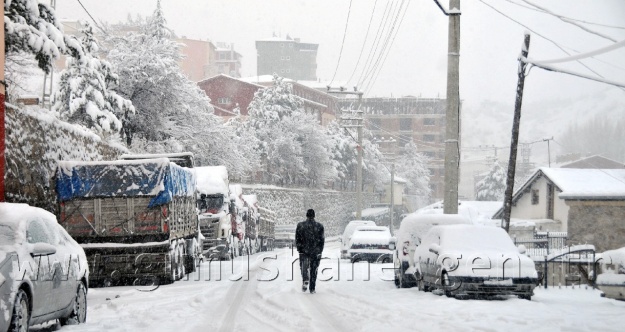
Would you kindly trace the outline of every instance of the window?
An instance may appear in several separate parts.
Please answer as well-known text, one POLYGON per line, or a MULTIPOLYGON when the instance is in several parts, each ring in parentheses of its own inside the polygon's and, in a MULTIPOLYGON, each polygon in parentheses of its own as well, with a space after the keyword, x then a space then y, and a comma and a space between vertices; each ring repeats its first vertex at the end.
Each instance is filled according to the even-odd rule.
POLYGON ((284 43, 281 43, 280 46, 283 47, 284 47, 284 43))
POLYGON ((535 189, 532 189, 531 192, 531 199, 532 205, 536 205, 539 204, 539 190, 535 189))
POLYGON ((427 135, 423 135, 423 141, 430 142, 434 142, 436 138, 436 136, 434 135, 425 134, 427 135))
POLYGON ((434 126, 436 124, 436 120, 433 118, 424 118, 423 121, 423 125, 426 126, 434 126))
POLYGON ((225 60, 227 59, 227 55, 229 54, 226 53, 220 53, 219 55, 219 59, 221 60, 225 60))
POLYGON ((283 61, 285 60, 285 56, 281 56, 280 60, 283 61))
POLYGON ((51 243, 49 236, 48 237, 49 230, 43 221, 38 219, 30 221, 27 231, 27 239, 28 243, 40 243, 38 242, 51 243))
POLYGON ((288 62, 290 60, 290 56, 286 56, 285 58, 288 62))
POLYGON ((412 130, 412 119, 408 119, 400 119, 400 130, 403 131, 408 131, 412 130))
POLYGON ((220 97, 222 98, 218 98, 218 104, 229 104, 231 103, 231 99, 228 97, 220 97))

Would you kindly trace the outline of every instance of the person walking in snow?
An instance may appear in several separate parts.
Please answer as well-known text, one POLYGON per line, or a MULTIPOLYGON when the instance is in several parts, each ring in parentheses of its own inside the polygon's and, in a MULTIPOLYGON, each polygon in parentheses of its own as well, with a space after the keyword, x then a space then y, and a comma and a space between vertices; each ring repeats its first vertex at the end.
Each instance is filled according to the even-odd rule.
POLYGON ((323 225, 315 220, 315 213, 313 209, 309 209, 306 214, 307 220, 297 223, 295 238, 297 251, 299 252, 300 266, 303 281, 302 290, 304 293, 308 288, 311 294, 315 293, 316 280, 317 276, 317 270, 319 266, 325 242, 324 231, 323 225))

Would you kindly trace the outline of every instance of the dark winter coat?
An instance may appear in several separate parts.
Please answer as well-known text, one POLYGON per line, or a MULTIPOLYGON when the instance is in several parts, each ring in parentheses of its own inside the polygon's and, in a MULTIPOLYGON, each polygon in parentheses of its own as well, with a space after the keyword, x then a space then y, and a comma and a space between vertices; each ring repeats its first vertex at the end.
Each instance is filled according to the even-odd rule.
POLYGON ((296 247, 299 253, 308 255, 309 256, 316 256, 321 254, 323 250, 325 241, 323 225, 313 219, 310 218, 297 224, 295 237, 296 247))

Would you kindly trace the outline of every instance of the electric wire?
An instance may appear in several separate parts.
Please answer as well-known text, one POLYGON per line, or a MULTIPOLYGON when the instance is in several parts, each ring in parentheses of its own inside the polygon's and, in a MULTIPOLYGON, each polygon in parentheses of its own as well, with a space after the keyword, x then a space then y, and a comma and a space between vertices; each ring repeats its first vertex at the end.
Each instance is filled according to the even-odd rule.
POLYGON ((367 29, 363 42, 359 56, 353 71, 346 84, 347 86, 350 83, 354 75, 357 70, 359 64, 366 45, 366 41, 367 41, 372 21, 375 13, 375 9, 377 4, 377 0, 375 0, 371 15, 367 29))
MULTIPOLYGON (((594 168, 599 171, 600 171, 605 174, 614 179, 617 180, 617 181, 625 184, 625 180, 619 178, 614 176, 611 174, 605 171, 605 169, 598 168, 594 168)), ((563 148, 567 149, 565 147, 557 141, 555 140, 553 140, 554 142, 563 148)), ((595 164, 593 164, 594 167, 598 166, 595 164)))
POLYGON ((385 56, 380 65, 379 68, 372 81, 370 81, 370 86, 367 88, 366 93, 368 94, 375 84, 379 75, 382 70, 394 43, 395 39, 398 34, 402 24, 405 16, 407 12, 408 8, 410 2, 408 1, 401 18, 394 36, 393 36, 388 49, 385 56))
MULTIPOLYGON (((571 54, 567 51, 561 46, 550 38, 548 38, 532 29, 520 22, 507 15, 501 11, 497 9, 483 0, 477 0, 489 7, 501 15, 518 24, 522 26, 531 32, 544 39, 550 42, 566 54, 570 56, 571 54)), ((594 74, 604 79, 604 77, 589 67, 584 63, 578 60, 577 62, 594 74)))
POLYGON ((342 41, 338 59, 334 74, 330 83, 330 85, 333 83, 337 73, 340 63, 342 55, 344 45, 348 27, 351 10, 352 2, 352 0, 350 0, 347 17, 345 27, 344 33, 342 41))
POLYGON ((396 12, 391 14, 395 17, 390 22, 389 20, 388 28, 385 35, 383 43, 380 50, 377 54, 377 57, 374 56, 374 61, 369 69, 366 74, 364 81, 360 84, 368 87, 385 53, 394 30, 396 25, 403 6, 406 0, 402 0, 398 7, 396 12), (368 82, 365 85, 365 80, 368 82))
POLYGON ((98 23, 85 7, 80 0, 77 0, 77 1, 81 6, 83 9, 92 20, 97 28, 101 30, 102 32, 106 34, 106 32, 98 23))
MULTIPOLYGON (((625 30, 625 27, 620 26, 610 25, 593 22, 591 22, 579 19, 571 18, 566 16, 560 15, 562 17, 567 19, 568 20, 582 23, 592 25, 610 28, 619 29, 625 30)), ((511 0, 505 0, 510 3, 526 9, 531 10, 542 13, 546 13, 544 11, 536 8, 523 5, 515 2, 511 0)))
POLYGON ((367 69, 370 65, 370 61, 372 60, 372 56, 377 52, 378 39, 381 35, 382 29, 390 13, 389 8, 394 2, 387 2, 386 5, 385 10, 380 20, 376 33, 376 35, 370 47, 368 55, 357 82, 357 86, 361 86, 361 82, 364 80, 364 76, 367 71, 367 69))

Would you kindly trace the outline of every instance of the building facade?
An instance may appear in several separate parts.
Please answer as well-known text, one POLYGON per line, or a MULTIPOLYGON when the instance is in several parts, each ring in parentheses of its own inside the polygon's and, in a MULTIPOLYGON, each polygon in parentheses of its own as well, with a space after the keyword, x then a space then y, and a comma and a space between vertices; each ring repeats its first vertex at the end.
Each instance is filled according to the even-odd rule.
POLYGON ((264 86, 248 82, 222 74, 198 82, 198 86, 202 89, 211 100, 211 103, 214 107, 216 115, 228 118, 239 115, 246 117, 248 114, 248 107, 257 91, 264 88, 264 86))
MULTIPOLYGON (((366 128, 376 137, 393 137, 396 141, 395 146, 387 144, 381 147, 383 152, 397 152, 404 145, 411 140, 416 144, 420 151, 430 159, 428 166, 431 175, 430 182, 432 193, 431 200, 439 200, 443 198, 444 184, 445 133, 446 123, 446 99, 428 99, 412 97, 403 97, 399 98, 362 98, 361 108, 364 112, 365 124, 366 128)), ((338 107, 349 109, 355 105, 354 99, 341 99, 338 107)))
POLYGON ((299 38, 292 39, 287 34, 287 38, 282 38, 274 37, 269 39, 256 41, 257 57, 257 75, 269 75, 276 74, 296 80, 316 80, 317 59, 318 44, 306 43, 301 43, 299 38))

